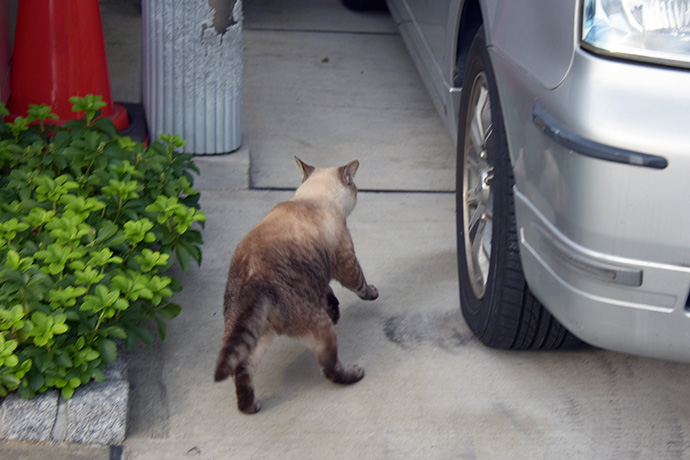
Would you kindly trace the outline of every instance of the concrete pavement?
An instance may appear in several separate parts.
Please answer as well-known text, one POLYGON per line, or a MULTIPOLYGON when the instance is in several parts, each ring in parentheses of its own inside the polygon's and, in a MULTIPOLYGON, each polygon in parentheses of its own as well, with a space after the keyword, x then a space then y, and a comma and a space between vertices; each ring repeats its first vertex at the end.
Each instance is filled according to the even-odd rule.
POLYGON ((262 412, 250 417, 236 411, 234 391, 231 382, 213 383, 211 377, 222 331, 221 300, 229 257, 238 241, 276 202, 289 198, 290 192, 239 190, 211 190, 204 192, 203 207, 210 216, 205 233, 206 249, 203 266, 181 275, 186 288, 178 298, 184 311, 170 326, 168 340, 153 348, 140 348, 130 363, 132 390, 130 426, 123 459, 179 458, 232 459, 277 458, 312 459, 388 459, 411 458, 439 459, 558 458, 682 458, 688 454, 686 385, 689 366, 596 350, 561 353, 511 353, 486 349, 470 334, 459 313, 455 253, 454 196, 447 194, 423 193, 363 193, 349 222, 365 274, 381 291, 379 300, 364 303, 351 293, 336 289, 343 312, 338 328, 341 360, 363 365, 367 376, 356 385, 344 387, 328 383, 321 375, 314 357, 299 343, 286 339, 276 341, 267 353, 256 379, 257 394, 263 405, 262 412))
MULTIPOLYGON (((247 27, 244 34, 245 51, 244 110, 246 139, 251 153, 251 185, 256 188, 283 188, 295 185, 285 171, 293 169, 292 155, 296 155, 320 164, 337 164, 356 157, 366 166, 358 174, 358 186, 364 190, 429 191, 453 191, 455 187, 455 155, 454 150, 412 62, 388 14, 354 14, 334 2, 306 2, 312 9, 304 8, 304 16, 311 16, 307 26, 295 20, 284 25, 279 19, 260 21, 261 28, 254 28, 250 18, 261 17, 258 5, 247 3, 247 27), (334 6, 340 10, 342 18, 329 13, 334 6), (318 11, 325 13, 321 19, 315 16, 318 11)), ((286 2, 295 6, 302 2, 286 2)))
MULTIPOLYGON (((0 458, 65 459, 71 450, 76 458, 174 459, 354 459, 468 459, 637 458, 680 459, 690 457, 688 385, 690 366, 596 350, 556 353, 513 353, 486 349, 471 335, 460 314, 456 267, 454 195, 447 193, 421 192, 363 192, 349 222, 358 255, 368 280, 379 288, 381 298, 367 303, 336 285, 342 316, 337 328, 342 361, 362 364, 367 376, 349 388, 328 383, 321 375, 315 359, 301 344, 285 339, 274 342, 257 374, 256 389, 264 408, 256 416, 245 416, 236 411, 233 384, 212 382, 212 375, 222 333, 222 297, 229 260, 236 244, 276 202, 290 198, 291 192, 271 190, 276 187, 295 187, 300 180, 291 155, 300 154, 313 163, 331 165, 359 157, 362 162, 357 180, 361 188, 407 190, 398 184, 421 184, 415 149, 401 150, 399 160, 375 158, 382 144, 366 151, 367 143, 385 136, 413 141, 407 126, 396 122, 396 109, 371 104, 367 110, 381 118, 377 123, 359 123, 352 107, 339 108, 343 101, 325 89, 318 66, 299 65, 289 48, 299 49, 307 61, 320 56, 341 64, 338 89, 350 99, 358 92, 378 104, 383 90, 371 76, 371 86, 362 86, 353 69, 366 68, 347 44, 362 43, 367 34, 380 38, 366 43, 384 48, 370 52, 379 57, 402 43, 390 28, 381 29, 385 16, 352 15, 335 0, 259 0, 245 2, 247 72, 254 76, 245 81, 245 145, 237 154, 197 159, 202 172, 195 185, 202 191, 202 206, 207 215, 203 265, 178 275, 186 289, 176 297, 184 311, 169 325, 167 340, 152 347, 138 347, 130 357, 129 375, 131 386, 129 431, 121 451, 83 446, 46 446, 21 443, 0 443, 0 458), (350 140, 333 129, 313 129, 304 123, 315 111, 324 124, 353 125, 359 134, 350 140), (270 76, 257 76, 262 66, 274 73, 283 68, 291 93, 279 92, 270 76), (328 104, 320 105, 309 92, 316 86, 328 104), (250 169, 252 182, 268 189, 248 189, 250 169), (255 152, 272 153, 258 160, 255 152), (335 47, 324 56, 324 44, 335 47)), ((423 107, 424 88, 413 75, 412 80, 386 89, 394 101, 397 86, 401 98, 423 107)), ((430 181, 442 184, 452 167, 439 147, 434 167, 425 170, 430 181)), ((431 112, 424 123, 439 125, 428 134, 436 147, 450 143, 439 119, 431 112)), ((392 64, 404 69, 410 61, 392 64)))

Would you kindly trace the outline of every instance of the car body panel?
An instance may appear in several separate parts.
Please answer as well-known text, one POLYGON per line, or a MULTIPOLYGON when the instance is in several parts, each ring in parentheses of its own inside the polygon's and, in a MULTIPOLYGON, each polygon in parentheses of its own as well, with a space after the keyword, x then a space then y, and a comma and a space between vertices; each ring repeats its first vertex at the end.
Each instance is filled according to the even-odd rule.
POLYGON ((428 45, 430 54, 436 63, 441 63, 448 62, 446 36, 447 22, 450 0, 420 0, 408 2, 406 4, 416 25, 419 29, 420 33, 424 38, 424 42, 428 45))
POLYGON ((537 80, 544 88, 551 89, 559 85, 569 69, 574 52, 577 48, 577 28, 572 26, 577 23, 579 15, 576 2, 548 1, 538 0, 502 1, 492 0, 490 9, 495 12, 491 26, 487 29, 489 34, 487 43, 503 56, 508 58, 517 66, 537 80))
POLYGON ((415 17, 414 13, 421 11, 430 4, 436 5, 435 1, 426 1, 412 2, 405 0, 389 2, 389 9, 416 64, 432 100, 454 141, 456 142, 457 113, 459 105, 459 93, 452 83, 455 70, 455 59, 456 41, 454 37, 450 38, 448 31, 458 29, 459 12, 462 2, 445 0, 439 1, 437 6, 433 6, 434 13, 439 16, 436 20, 428 20, 426 24, 415 17), (434 38, 433 48, 429 45, 432 37, 434 38), (442 18, 446 18, 445 25, 442 18), (436 43, 437 39, 442 42, 436 43))
POLYGON ((690 182, 686 178, 690 165, 690 131, 682 126, 682 113, 690 111, 690 94, 682 89, 690 87, 690 72, 673 69, 658 70, 644 65, 607 60, 578 51, 575 65, 563 84, 554 90, 545 90, 528 77, 511 62, 498 56, 494 61, 499 72, 506 76, 499 84, 504 110, 513 112, 506 120, 517 188, 555 225, 571 240, 593 250, 655 262, 690 266, 690 214, 684 209, 675 210, 662 204, 674 199, 690 198, 690 182), (662 170, 615 163, 588 158, 560 146, 542 134, 535 125, 532 116, 534 106, 542 107, 571 130, 592 141, 667 158, 670 164, 662 170), (626 81, 650 81, 650 88, 642 92, 622 82, 626 81))
MULTIPOLYGON (((579 48, 580 2, 484 0, 478 1, 497 84, 515 179, 516 216, 525 278, 533 293, 560 322, 581 339, 603 348, 690 362, 690 182, 686 177, 690 168, 690 70, 601 57, 579 48), (585 144, 593 144, 614 152, 630 152, 628 164, 589 156, 585 144), (584 144, 561 142, 564 136, 547 134, 539 113, 584 144), (648 156, 662 160, 653 167, 636 163, 637 159, 648 156)), ((448 8, 443 18, 441 7, 428 9, 418 17, 414 14, 429 6, 425 0, 388 0, 392 11, 407 11, 400 30, 453 140, 457 142, 458 94, 456 73, 462 70, 463 31, 459 29, 467 1, 438 2, 448 8)))

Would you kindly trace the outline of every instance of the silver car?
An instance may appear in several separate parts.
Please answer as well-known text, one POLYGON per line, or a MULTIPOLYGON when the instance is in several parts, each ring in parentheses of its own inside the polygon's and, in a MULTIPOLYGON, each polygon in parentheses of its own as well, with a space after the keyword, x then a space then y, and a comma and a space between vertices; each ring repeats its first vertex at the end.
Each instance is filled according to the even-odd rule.
MULTIPOLYGON (((442 118, 457 145, 457 224, 461 309, 470 328, 488 346, 512 349, 558 349, 581 340, 606 349, 690 362, 690 0, 386 0, 390 10, 442 118)), ((365 6, 368 0, 343 0, 351 6, 365 6)))

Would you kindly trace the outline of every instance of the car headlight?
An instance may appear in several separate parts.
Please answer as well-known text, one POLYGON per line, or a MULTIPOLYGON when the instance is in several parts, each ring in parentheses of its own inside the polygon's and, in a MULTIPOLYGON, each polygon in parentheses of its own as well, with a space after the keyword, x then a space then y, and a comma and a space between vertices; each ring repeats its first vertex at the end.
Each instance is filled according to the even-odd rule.
POLYGON ((690 67, 690 0, 584 0, 582 20, 582 46, 590 51, 601 54, 677 66, 690 67))

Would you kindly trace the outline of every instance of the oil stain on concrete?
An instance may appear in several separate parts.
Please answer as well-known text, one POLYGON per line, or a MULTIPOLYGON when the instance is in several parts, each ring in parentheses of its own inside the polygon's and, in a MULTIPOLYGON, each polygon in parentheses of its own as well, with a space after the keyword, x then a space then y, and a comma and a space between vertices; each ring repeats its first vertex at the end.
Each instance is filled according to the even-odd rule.
POLYGON ((396 315, 390 317, 383 322, 383 330, 387 339, 406 351, 425 345, 430 345, 454 354, 464 347, 475 344, 476 340, 471 334, 462 320, 459 312, 428 313, 430 314, 417 313, 396 315))

